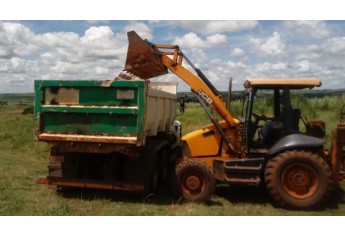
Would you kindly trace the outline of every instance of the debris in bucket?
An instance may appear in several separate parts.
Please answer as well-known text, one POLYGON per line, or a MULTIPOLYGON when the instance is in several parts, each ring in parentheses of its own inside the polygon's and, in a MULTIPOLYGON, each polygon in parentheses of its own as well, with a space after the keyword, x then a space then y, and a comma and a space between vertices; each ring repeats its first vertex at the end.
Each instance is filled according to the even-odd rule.
POLYGON ((122 71, 113 79, 116 80, 133 80, 131 81, 136 80, 143 80, 137 76, 134 75, 126 71, 122 71))

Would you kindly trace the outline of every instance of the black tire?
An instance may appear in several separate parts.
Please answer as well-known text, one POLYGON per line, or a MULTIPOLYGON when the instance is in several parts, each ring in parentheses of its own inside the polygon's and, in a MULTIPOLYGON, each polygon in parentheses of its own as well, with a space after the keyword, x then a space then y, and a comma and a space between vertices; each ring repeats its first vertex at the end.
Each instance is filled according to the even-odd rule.
POLYGON ((215 181, 212 169, 203 162, 199 160, 190 159, 184 161, 177 165, 176 170, 175 168, 176 174, 177 194, 185 199, 185 200, 195 202, 204 202, 210 199, 214 192, 215 188, 215 181))
POLYGON ((158 180, 159 184, 161 184, 165 182, 167 180, 169 167, 169 159, 168 152, 166 149, 162 149, 159 153, 159 165, 158 176, 158 180))
POLYGON ((295 209, 308 209, 320 206, 327 198, 332 188, 332 183, 331 170, 325 161, 317 155, 310 152, 294 150, 296 151, 287 151, 280 154, 268 162, 265 171, 265 180, 267 188, 275 201, 284 208, 295 209))
POLYGON ((158 159, 156 154, 155 153, 151 153, 147 155, 147 163, 148 163, 146 171, 146 179, 144 187, 144 194, 147 195, 153 193, 155 193, 158 185, 158 159))

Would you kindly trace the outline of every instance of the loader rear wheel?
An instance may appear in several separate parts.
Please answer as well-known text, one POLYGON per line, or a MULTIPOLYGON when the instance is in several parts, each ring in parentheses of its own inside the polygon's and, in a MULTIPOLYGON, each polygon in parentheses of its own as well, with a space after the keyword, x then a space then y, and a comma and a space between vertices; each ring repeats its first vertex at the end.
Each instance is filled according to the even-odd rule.
POLYGON ((329 167, 323 159, 317 155, 306 151, 288 151, 280 154, 268 162, 265 171, 265 180, 268 189, 275 201, 283 207, 293 209, 307 209, 319 206, 327 197, 331 190, 332 184, 331 172, 329 167))
POLYGON ((177 187, 178 195, 182 196, 185 200, 189 201, 198 202, 204 202, 210 199, 214 192, 215 186, 215 180, 213 174, 212 169, 203 162, 198 160, 189 159, 180 163, 176 168, 176 175, 177 187))

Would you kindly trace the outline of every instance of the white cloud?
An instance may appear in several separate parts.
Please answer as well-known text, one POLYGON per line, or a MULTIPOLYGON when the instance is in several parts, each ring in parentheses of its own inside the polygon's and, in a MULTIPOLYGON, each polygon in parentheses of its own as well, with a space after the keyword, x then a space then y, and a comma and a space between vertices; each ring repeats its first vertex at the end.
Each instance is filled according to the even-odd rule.
POLYGON ((200 48, 193 48, 191 49, 192 55, 193 56, 191 57, 196 58, 196 62, 195 60, 194 63, 199 64, 197 63, 202 64, 203 64, 207 62, 208 58, 204 51, 200 48))
POLYGON ((306 37, 321 38, 327 37, 331 34, 330 33, 324 21, 319 21, 313 20, 315 21, 288 21, 283 24, 284 28, 289 32, 287 33, 291 35, 295 34, 304 38, 306 37))
POLYGON ((240 69, 238 68, 242 69, 247 67, 246 65, 241 62, 236 62, 228 61, 226 64, 229 68, 234 69, 240 69))
POLYGON ((152 37, 152 32, 151 30, 146 24, 138 22, 132 22, 124 28, 125 32, 132 31, 136 31, 138 35, 144 39, 151 40, 152 40, 153 36, 152 37))
POLYGON ((292 58, 295 54, 295 53, 297 54, 296 59, 297 60, 299 61, 304 60, 312 60, 320 58, 321 54, 321 50, 319 45, 314 44, 310 44, 312 45, 302 46, 301 47, 295 46, 292 51, 292 47, 290 50, 291 51, 290 54, 292 58))
POLYGON ((258 24, 257 21, 210 21, 206 26, 206 32, 209 33, 231 32, 237 32, 251 29, 255 28, 258 24))
POLYGON ((176 44, 182 47, 192 48, 205 47, 206 47, 206 43, 194 33, 189 33, 181 37, 176 37, 173 43, 174 44, 176 44))
POLYGON ((264 62, 264 63, 257 64, 255 67, 255 70, 259 72, 264 72, 277 71, 281 71, 286 70, 288 66, 287 63, 280 62, 272 64, 273 63, 268 62, 264 62))
POLYGON ((80 37, 78 34, 71 32, 56 32, 46 33, 42 35, 37 35, 36 38, 37 43, 41 45, 54 57, 56 61, 60 61, 72 63, 79 63, 87 61, 94 61, 96 64, 98 59, 115 59, 125 54, 126 52, 126 45, 127 41, 123 40, 124 36, 124 33, 115 34, 109 26, 92 26, 85 31, 84 35, 80 37))
POLYGON ((48 52, 41 54, 40 57, 39 62, 44 65, 53 65, 55 62, 55 58, 52 53, 48 52))
POLYGON ((307 59, 307 60, 316 59, 317 59, 321 56, 317 53, 313 53, 309 52, 310 53, 303 53, 296 56, 296 60, 300 60, 299 61, 307 59))
POLYGON ((182 37, 176 37, 173 43, 178 45, 182 47, 191 48, 206 48, 223 45, 227 42, 227 39, 225 35, 217 34, 211 35, 206 37, 206 40, 201 39, 197 34, 191 32, 186 34, 182 37))
POLYGON ((110 58, 108 59, 116 58, 120 55, 126 53, 126 49, 124 46, 127 42, 119 39, 118 35, 115 35, 109 26, 101 26, 99 27, 92 27, 85 31, 85 35, 80 38, 81 45, 83 50, 82 52, 85 57, 93 59, 96 58, 110 58))
POLYGON ((236 56, 241 57, 245 55, 245 53, 243 49, 239 48, 235 48, 232 52, 231 54, 232 56, 236 56))
POLYGON ((22 58, 14 57, 8 60, 1 60, 0 63, 0 72, 10 74, 20 74, 35 73, 39 71, 40 70, 36 61, 28 60, 22 58))
POLYGON ((281 40, 280 35, 278 32, 274 32, 272 37, 269 38, 265 41, 260 40, 262 39, 251 37, 249 41, 252 46, 257 53, 261 53, 265 55, 273 55, 271 56, 278 55, 284 53, 285 43, 281 40))
POLYGON ((221 45, 226 43, 227 41, 227 39, 225 35, 218 34, 214 34, 214 35, 207 36, 206 41, 206 43, 212 46, 221 45))
POLYGON ((66 74, 78 74, 81 72, 86 70, 87 69, 86 66, 85 66, 81 64, 75 64, 67 62, 63 62, 59 61, 52 69, 57 72, 59 73, 66 74))
POLYGON ((322 47, 324 51, 324 52, 329 53, 333 55, 339 55, 344 56, 345 48, 345 37, 336 37, 328 39, 327 39, 325 43, 322 47))
POLYGON ((0 46, 0 58, 10 58, 13 54, 13 50, 11 48, 4 46, 0 46))
POLYGON ((99 40, 103 41, 112 38, 114 34, 110 27, 108 26, 101 26, 99 27, 91 27, 85 31, 85 35, 81 38, 81 42, 86 44, 92 42, 99 42, 99 40))
POLYGON ((170 24, 191 30, 205 35, 218 33, 231 32, 238 32, 248 30, 255 28, 258 24, 258 22, 256 21, 249 21, 251 20, 243 21, 223 21, 216 20, 212 21, 170 21, 169 24, 170 24))
POLYGON ((96 74, 99 75, 108 75, 110 74, 110 70, 108 68, 100 66, 96 66, 95 71, 96 74))
POLYGON ((0 92, 8 92, 11 87, 22 89, 15 92, 28 91, 33 91, 33 79, 111 79, 124 67, 127 44, 126 36, 124 32, 114 33, 109 26, 91 27, 85 30, 84 35, 80 36, 76 33, 72 32, 49 32, 41 34, 36 34, 25 26, 19 23, 6 23, 0 22, 0 66, 1 84, 8 84, 9 88, 3 87, 0 92), (23 84, 24 78, 26 81, 26 86, 16 85, 16 83, 23 84))
POLYGON ((36 38, 37 43, 44 45, 47 47, 58 48, 69 48, 78 45, 79 41, 79 35, 75 33, 71 32, 54 32, 52 33, 46 33, 42 35, 37 35, 36 38))
POLYGON ((245 51, 243 49, 239 48, 234 48, 230 54, 231 56, 238 57, 241 59, 247 59, 246 56, 245 51))
POLYGON ((306 60, 302 60, 302 61, 297 62, 297 67, 298 67, 300 71, 305 72, 310 71, 311 67, 311 65, 310 61, 306 60))
POLYGON ((35 35, 31 30, 24 26, 18 23, 5 22, 5 23, 0 22, 0 57, 5 58, 10 58, 14 56, 22 56, 29 55, 35 52, 39 49, 34 43, 34 39, 35 35))

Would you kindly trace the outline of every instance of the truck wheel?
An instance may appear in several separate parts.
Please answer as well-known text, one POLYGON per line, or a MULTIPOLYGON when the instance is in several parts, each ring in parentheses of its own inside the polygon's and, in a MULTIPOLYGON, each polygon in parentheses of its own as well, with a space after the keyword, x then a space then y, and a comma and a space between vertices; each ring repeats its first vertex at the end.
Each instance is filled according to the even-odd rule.
POLYGON ((180 163, 176 168, 176 180, 178 195, 182 196, 185 200, 189 201, 198 202, 204 202, 210 199, 214 192, 215 186, 215 181, 212 169, 203 162, 198 160, 189 159, 180 163))
POLYGON ((146 179, 144 187, 144 193, 145 195, 156 192, 156 191, 158 184, 158 159, 156 154, 150 154, 152 158, 148 159, 148 165, 146 179))
POLYGON ((331 190, 332 185, 331 172, 329 167, 323 159, 317 155, 306 151, 298 151, 288 151, 280 154, 268 162, 265 171, 265 179, 267 187, 274 200, 283 207, 294 209, 306 209, 319 206, 327 197, 331 190))
POLYGON ((168 174, 169 164, 169 158, 168 153, 166 149, 164 149, 159 152, 159 164, 158 177, 158 181, 160 184, 165 182, 167 178, 168 174))

